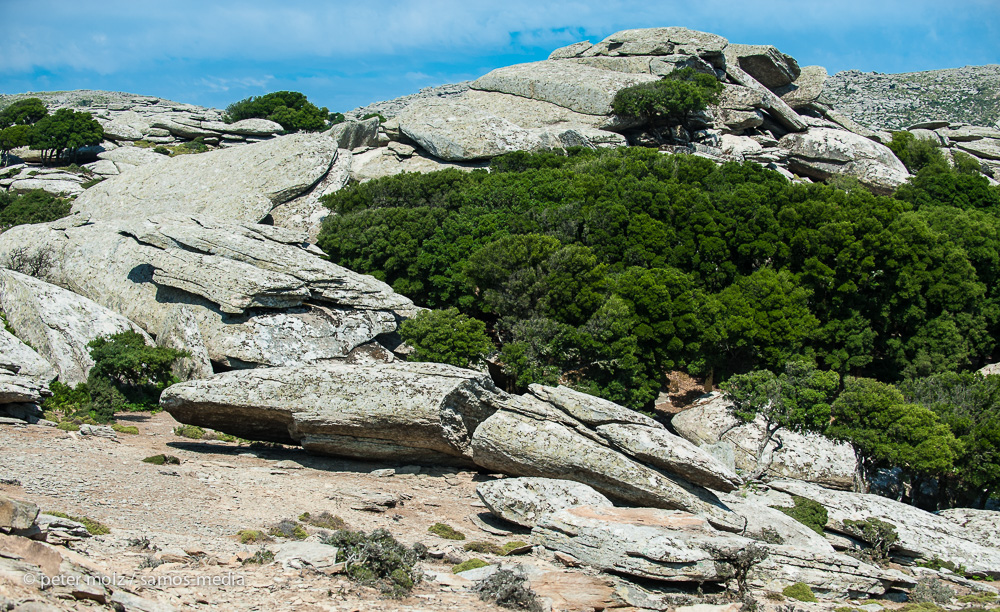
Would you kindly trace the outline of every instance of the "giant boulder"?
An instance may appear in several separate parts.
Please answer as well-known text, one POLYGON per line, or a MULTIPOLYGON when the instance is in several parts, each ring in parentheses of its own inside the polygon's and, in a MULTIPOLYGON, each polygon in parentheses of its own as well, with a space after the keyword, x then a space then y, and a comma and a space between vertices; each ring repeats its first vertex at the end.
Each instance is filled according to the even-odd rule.
POLYGON ((48 381, 54 379, 57 373, 55 369, 33 349, 5 329, 0 329, 0 368, 23 375, 48 381))
POLYGON ((807 132, 788 134, 779 141, 779 146, 789 153, 789 168, 794 172, 818 179, 825 180, 837 175, 853 176, 877 193, 888 194, 905 182, 909 175, 904 165, 886 146, 847 131, 824 128, 811 128, 807 132))
POLYGON ((488 375, 441 364, 399 363, 359 366, 338 362, 322 362, 313 365, 228 372, 207 380, 195 380, 171 386, 164 392, 160 403, 177 421, 208 427, 245 438, 301 445, 308 451, 317 454, 400 461, 423 461, 471 464, 471 434, 496 408, 497 391, 488 375))

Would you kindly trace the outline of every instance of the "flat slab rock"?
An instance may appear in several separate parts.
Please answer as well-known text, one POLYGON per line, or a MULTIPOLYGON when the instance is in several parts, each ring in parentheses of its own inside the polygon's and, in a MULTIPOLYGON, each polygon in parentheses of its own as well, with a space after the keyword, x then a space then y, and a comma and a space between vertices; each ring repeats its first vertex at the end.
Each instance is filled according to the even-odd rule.
MULTIPOLYGON (((124 219, 166 213, 207 214, 219 219, 258 223, 275 207, 305 192, 326 174, 337 153, 337 142, 324 134, 294 134, 250 145, 170 158, 163 157, 162 161, 142 166, 122 175, 112 177, 86 191, 74 202, 73 211, 87 213, 95 219, 124 219)), ((119 155, 124 146, 110 153, 119 155)))
POLYGON ((557 511, 576 506, 609 507, 614 506, 606 497, 588 486, 574 481, 545 478, 520 477, 522 478, 506 478, 479 483, 475 492, 493 514, 508 521, 527 527, 534 527, 547 515, 557 511))
POLYGON ((471 463, 471 437, 478 425, 496 409, 495 398, 498 393, 487 374, 440 364, 403 363, 357 366, 341 362, 323 362, 312 365, 227 372, 207 380, 195 380, 171 386, 163 395, 160 403, 177 421, 210 428, 250 439, 302 445, 309 452, 326 455, 405 461, 445 461, 471 463))
POLYGON ((622 73, 599 69, 584 65, 553 60, 546 60, 539 62, 520 64, 496 69, 473 82, 471 89, 504 93, 547 102, 584 114, 595 115, 611 115, 611 103, 616 93, 623 88, 645 82, 657 81, 659 77, 649 74, 622 73))

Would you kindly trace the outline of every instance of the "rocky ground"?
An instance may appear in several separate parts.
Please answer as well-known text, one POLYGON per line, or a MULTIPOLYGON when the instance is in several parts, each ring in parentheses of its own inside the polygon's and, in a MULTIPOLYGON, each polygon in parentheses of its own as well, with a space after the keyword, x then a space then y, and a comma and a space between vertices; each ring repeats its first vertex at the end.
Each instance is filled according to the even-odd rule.
POLYGON ((933 120, 943 120, 983 126, 996 126, 1000 120, 1000 65, 986 65, 940 70, 897 74, 865 73, 855 70, 844 71, 830 76, 825 83, 821 100, 831 105, 860 123, 875 129, 905 129, 915 124, 933 120))
MULTIPOLYGON (((243 578, 244 586, 157 588, 136 589, 136 594, 183 609, 248 610, 498 610, 469 591, 471 581, 452 576, 451 566, 474 556, 494 560, 488 555, 467 553, 460 543, 428 534, 427 527, 441 521, 467 534, 467 541, 480 540, 502 545, 525 535, 496 536, 477 527, 469 517, 486 511, 475 493, 475 485, 490 475, 452 469, 423 469, 419 474, 372 475, 372 471, 399 466, 309 457, 299 448, 240 446, 232 443, 187 440, 172 433, 177 424, 167 413, 128 415, 119 420, 138 426, 140 434, 107 439, 40 426, 0 426, 0 493, 35 503, 43 510, 94 519, 110 527, 110 533, 70 544, 103 572, 140 580, 160 576, 221 576, 233 573, 243 578), (286 568, 278 563, 261 566, 233 562, 234 556, 254 554, 262 545, 240 544, 234 534, 245 529, 263 530, 283 519, 295 519, 304 512, 316 514, 325 510, 342 518, 351 529, 367 531, 384 527, 408 546, 421 541, 442 558, 427 561, 421 566, 428 577, 404 600, 383 599, 376 590, 357 586, 341 576, 286 568), (159 452, 179 457, 180 465, 157 466, 140 461, 159 452), (171 561, 154 569, 139 569, 150 556, 171 561), (139 550, 128 542, 147 537, 152 549, 139 550), (398 501, 391 509, 371 503, 388 497, 398 501), (367 506, 379 508, 380 512, 358 510, 367 506)), ((0 582, 0 594, 12 599, 39 595, 34 589, 0 582)), ((277 540, 265 546, 278 551, 283 541, 277 540)))

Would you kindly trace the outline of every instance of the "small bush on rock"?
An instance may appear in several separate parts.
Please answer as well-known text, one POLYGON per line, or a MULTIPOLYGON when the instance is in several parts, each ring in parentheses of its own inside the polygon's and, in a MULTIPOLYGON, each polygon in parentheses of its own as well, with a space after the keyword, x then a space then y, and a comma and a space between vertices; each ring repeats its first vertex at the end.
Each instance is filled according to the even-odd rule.
POLYGON ((178 436, 198 440, 204 439, 206 431, 200 427, 192 425, 181 425, 174 428, 173 433, 178 436))
POLYGON ((326 511, 324 511, 316 515, 306 512, 299 516, 299 521, 322 529, 341 530, 346 528, 346 523, 340 516, 333 515, 326 511))
POLYGON ((899 539, 894 525, 876 518, 868 518, 863 521, 847 520, 843 523, 846 531, 869 544, 870 548, 864 552, 873 563, 885 563, 889 558, 889 550, 899 539))
POLYGON ((141 461, 155 465, 175 464, 176 465, 180 464, 180 459, 172 455, 158 454, 146 458, 141 461))
POLYGON ((930 602, 942 604, 950 602, 955 596, 955 592, 942 581, 934 578, 922 578, 910 592, 909 599, 914 602, 930 602))
POLYGON ((511 554, 515 550, 528 546, 527 542, 519 541, 506 542, 501 549, 501 555, 506 556, 511 554))
POLYGON ((804 497, 792 495, 794 506, 791 508, 778 506, 774 508, 784 513, 808 527, 820 535, 824 535, 824 528, 828 521, 828 513, 825 507, 821 504, 813 500, 804 497))
POLYGON ((255 552, 254 555, 241 562, 245 565, 253 564, 260 565, 264 565, 270 563, 274 560, 275 552, 262 548, 255 552))
POLYGON ((235 535, 241 544, 253 544, 273 540, 269 536, 262 531, 258 530, 241 530, 235 535))
POLYGON ((466 571, 483 567, 490 565, 486 562, 477 558, 473 558, 456 565, 452 567, 452 572, 456 574, 466 571))
POLYGON ((429 527, 428 531, 433 534, 445 539, 456 540, 465 540, 466 537, 464 533, 458 531, 448 525, 441 523, 436 523, 429 527))
POLYGON ((301 540, 305 539, 308 535, 304 528, 297 522, 291 519, 287 519, 281 521, 270 528, 268 533, 273 536, 286 538, 290 539, 301 540))
POLYGON ((472 552, 499 555, 503 554, 501 547, 491 542, 481 541, 474 541, 466 544, 462 547, 465 551, 472 552))
POLYGON ((110 528, 96 520, 86 517, 78 517, 55 511, 48 511, 46 514, 71 520, 82 524, 91 535, 104 535, 110 533, 110 528))
POLYGON ((612 108, 616 114, 643 118, 649 120, 660 119, 679 122, 686 120, 691 113, 703 110, 710 104, 716 104, 723 89, 722 83, 714 76, 697 72, 692 68, 683 68, 672 72, 660 81, 640 84, 622 89, 614 97, 612 108))
POLYGON ((391 597, 402 597, 411 591, 415 583, 421 579, 420 573, 414 567, 418 559, 417 553, 398 542, 389 532, 383 529, 379 529, 368 534, 346 530, 338 531, 323 539, 324 543, 338 548, 337 562, 345 562, 345 574, 354 581, 379 588, 383 593, 391 597))
POLYGON ((802 582, 798 582, 783 589, 782 594, 789 598, 804 602, 817 602, 817 599, 809 586, 802 582))
POLYGON ((119 433, 134 435, 138 435, 140 433, 138 428, 136 426, 132 426, 122 425, 118 423, 113 423, 111 426, 113 430, 119 433))
POLYGON ((531 612, 540 612, 544 609, 536 594, 531 588, 526 576, 522 572, 509 569, 500 569, 484 580, 477 583, 473 588, 478 593, 481 600, 500 606, 517 610, 525 610, 531 612))

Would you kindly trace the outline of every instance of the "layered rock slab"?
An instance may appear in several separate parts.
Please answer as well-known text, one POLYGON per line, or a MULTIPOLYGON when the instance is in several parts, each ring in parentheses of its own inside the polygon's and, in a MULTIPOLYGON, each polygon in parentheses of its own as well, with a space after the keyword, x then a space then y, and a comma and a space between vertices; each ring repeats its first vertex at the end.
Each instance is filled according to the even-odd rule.
POLYGON ((894 525, 899 538, 889 551, 893 556, 930 560, 937 559, 963 566, 969 574, 1000 576, 1000 550, 985 546, 976 532, 946 518, 897 501, 875 495, 828 490, 814 484, 791 480, 782 480, 769 483, 771 487, 780 491, 814 500, 827 508, 829 518, 827 529, 854 536, 845 525, 845 521, 852 520, 863 521, 872 517, 894 525))
POLYGON ((399 313, 413 313, 412 303, 372 277, 357 274, 321 259, 304 234, 262 225, 222 223, 213 219, 169 216, 137 221, 92 222, 78 214, 46 225, 16 227, 0 236, 0 256, 17 249, 48 252, 59 264, 41 272, 45 279, 120 313, 152 334, 161 334, 176 309, 186 308, 195 325, 176 337, 199 338, 202 345, 210 360, 233 368, 257 364, 281 365, 344 357, 355 347, 396 329, 399 313))
POLYGON ((708 490, 688 482, 677 476, 644 464, 611 447, 602 437, 581 422, 547 403, 527 395, 508 399, 503 407, 482 423, 473 436, 473 459, 482 467, 516 475, 573 480, 588 485, 610 498, 641 506, 678 509, 706 516, 718 527, 732 531, 742 530, 744 521, 732 513, 708 490))
POLYGON ((20 337, 29 342, 55 369, 61 382, 71 385, 86 381, 90 369, 95 364, 89 353, 88 343, 99 337, 112 335, 126 331, 134 331, 141 334, 151 345, 152 341, 141 328, 125 317, 85 297, 38 279, 6 269, 0 269, 0 307, 20 337))
MULTIPOLYGON (((532 531, 532 541, 547 548, 571 555, 583 563, 602 570, 663 582, 725 582, 733 576, 732 561, 736 554, 753 544, 755 540, 714 529, 705 519, 684 512, 646 508, 617 508, 577 506, 545 515, 532 531)), ((750 572, 751 584, 779 589, 795 582, 805 582, 818 593, 826 596, 853 597, 884 594, 887 587, 900 583, 913 585, 898 572, 885 571, 841 554, 812 551, 799 547, 756 543, 767 551, 768 557, 750 572)))
POLYGON ((245 438, 301 445, 311 453, 369 459, 390 459, 404 461, 436 461, 471 463, 471 434, 496 408, 497 391, 488 375, 441 364, 399 363, 359 366, 338 362, 323 362, 315 365, 228 372, 207 380, 196 380, 172 386, 163 393, 161 404, 176 420, 219 430, 245 438))
POLYGON ((123 219, 167 213, 204 214, 231 221, 259 222, 275 207, 307 191, 327 173, 337 153, 337 142, 326 134, 296 134, 250 145, 193 155, 178 156, 137 168, 123 175, 113 177, 88 190, 75 201, 73 211, 90 214, 94 219, 123 219))

